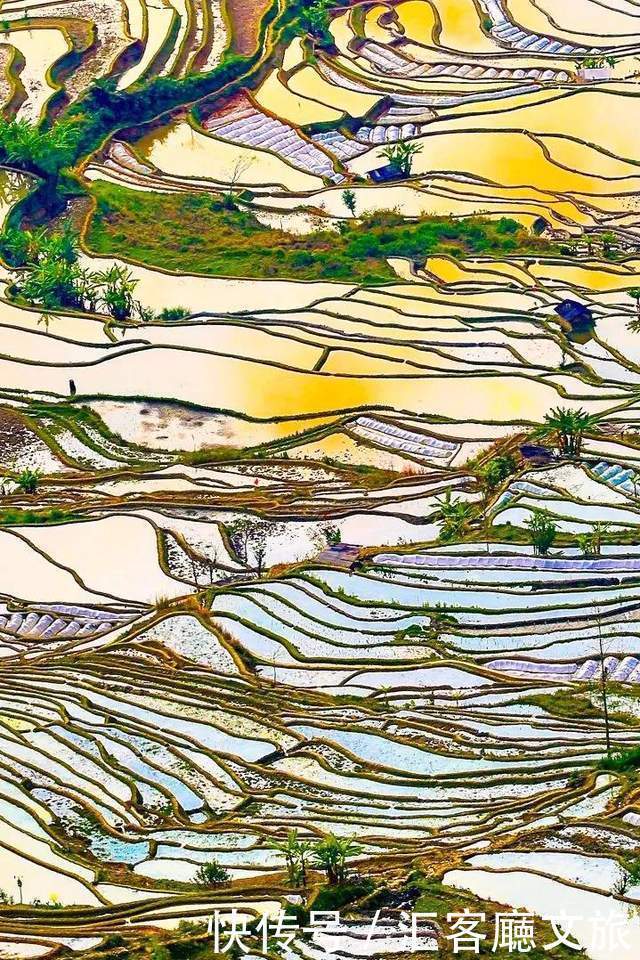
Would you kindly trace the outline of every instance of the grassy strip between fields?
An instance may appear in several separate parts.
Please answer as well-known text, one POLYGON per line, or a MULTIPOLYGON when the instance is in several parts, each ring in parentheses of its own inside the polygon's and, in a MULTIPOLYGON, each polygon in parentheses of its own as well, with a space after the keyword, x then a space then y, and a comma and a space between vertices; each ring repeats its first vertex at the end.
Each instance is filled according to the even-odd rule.
POLYGON ((228 208, 221 199, 199 194, 159 194, 139 192, 99 181, 91 188, 98 204, 84 237, 88 247, 97 254, 118 256, 177 272, 252 278, 293 278, 303 280, 327 279, 364 284, 388 283, 397 277, 385 260, 390 257, 405 257, 421 262, 432 253, 461 257, 470 254, 503 256, 517 254, 539 255, 556 251, 553 244, 534 236, 512 219, 427 217, 409 222, 394 212, 377 212, 359 220, 345 221, 339 233, 323 229, 303 237, 261 225, 250 210, 228 208))

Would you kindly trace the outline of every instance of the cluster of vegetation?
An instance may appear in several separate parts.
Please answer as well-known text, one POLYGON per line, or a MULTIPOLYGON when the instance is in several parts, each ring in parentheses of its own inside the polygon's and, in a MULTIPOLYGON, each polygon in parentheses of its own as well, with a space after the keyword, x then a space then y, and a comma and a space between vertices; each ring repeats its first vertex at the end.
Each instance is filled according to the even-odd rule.
POLYGON ((577 542, 585 558, 596 558, 601 556, 603 542, 611 527, 609 523, 597 521, 593 525, 591 531, 577 536, 577 542))
POLYGON ((64 176, 65 169, 71 166, 76 159, 80 136, 80 126, 77 120, 62 119, 48 129, 35 126, 24 120, 8 120, 0 118, 0 163, 34 174, 41 178, 41 184, 35 195, 48 215, 61 208, 62 198, 66 191, 78 192, 78 186, 64 176))
POLYGON ((296 11, 300 26, 323 44, 331 44, 333 39, 329 29, 331 18, 331 12, 335 7, 335 0, 313 0, 306 2, 302 1, 289 3, 289 8, 296 11))
POLYGON ((531 513, 531 516, 525 521, 536 556, 546 556, 555 541, 558 531, 557 526, 552 519, 548 510, 534 508, 531 513))
POLYGON ((417 155, 423 151, 423 144, 416 142, 403 142, 401 141, 388 146, 383 149, 382 154, 389 160, 389 165, 397 169, 400 174, 405 178, 410 176, 412 172, 414 159, 417 155))
POLYGON ((7 476, 6 480, 15 482, 22 492, 30 495, 35 494, 38 488, 41 477, 40 471, 26 468, 14 477, 7 476))
POLYGON ((97 207, 85 238, 92 250, 101 255, 118 256, 180 272, 214 275, 339 280, 372 284, 392 281, 397 277, 386 261, 391 257, 405 257, 422 264, 433 252, 459 257, 474 254, 542 253, 553 250, 553 245, 531 234, 514 220, 474 217, 455 221, 449 217, 423 217, 411 222, 395 212, 375 212, 360 219, 341 222, 340 233, 324 228, 302 237, 261 225, 252 212, 229 203, 228 198, 213 198, 200 194, 158 194, 134 191, 118 185, 98 182, 92 185, 97 207))
POLYGON ((468 532, 469 524, 476 514, 476 509, 474 504, 461 499, 454 500, 449 488, 442 500, 438 501, 439 505, 438 518, 441 524, 439 539, 443 542, 449 542, 455 539, 460 539, 468 532))
POLYGON ((207 888, 215 888, 227 883, 230 879, 230 875, 227 869, 222 866, 215 860, 211 860, 198 868, 194 877, 194 882, 199 886, 207 888))
POLYGON ((306 886, 308 866, 312 864, 325 872, 329 886, 343 885, 347 881, 348 859, 360 854, 362 849, 352 838, 346 837, 341 838, 331 834, 318 841, 304 840, 300 838, 296 829, 290 829, 285 840, 269 840, 268 845, 284 857, 289 883, 293 886, 306 886))
POLYGON ((0 256, 13 270, 13 292, 19 299, 47 310, 66 309, 94 312, 102 308, 114 321, 123 322, 136 318, 148 319, 134 293, 137 282, 126 267, 115 265, 103 271, 86 270, 79 262, 77 236, 68 225, 59 232, 51 232, 43 228, 33 231, 8 227, 0 236, 0 256))
POLYGON ((634 774, 640 767, 640 747, 634 747, 629 749, 616 752, 601 759, 597 765, 600 770, 619 773, 634 774))
POLYGON ((456 628, 459 623, 445 606, 439 604, 428 611, 429 621, 428 625, 420 624, 415 624, 394 633, 394 641, 398 643, 405 643, 413 641, 417 643, 433 643, 438 641, 442 634, 456 628))
MULTIPOLYGON (((114 265, 103 271, 88 270, 80 265, 78 253, 78 237, 71 227, 66 225, 59 231, 48 231, 45 227, 34 230, 20 229, 9 226, 0 235, 0 256, 13 270, 13 295, 29 304, 36 305, 47 311, 62 309, 80 310, 90 312, 103 311, 115 322, 123 323, 133 320, 148 321, 157 319, 168 322, 178 321, 188 315, 189 311, 183 307, 167 307, 156 315, 144 308, 134 295, 138 282, 125 266, 114 265)), ((45 315, 44 320, 47 327, 51 318, 45 315)))
POLYGON ((576 67, 578 70, 583 69, 600 69, 607 66, 614 68, 617 62, 614 56, 606 56, 592 56, 580 59, 576 61, 576 67))
POLYGON ((569 408, 559 407, 551 410, 545 417, 544 423, 534 431, 533 438, 538 439, 551 439, 557 447, 560 455, 576 459, 580 457, 584 436, 597 430, 598 417, 587 413, 583 408, 573 409, 569 408))

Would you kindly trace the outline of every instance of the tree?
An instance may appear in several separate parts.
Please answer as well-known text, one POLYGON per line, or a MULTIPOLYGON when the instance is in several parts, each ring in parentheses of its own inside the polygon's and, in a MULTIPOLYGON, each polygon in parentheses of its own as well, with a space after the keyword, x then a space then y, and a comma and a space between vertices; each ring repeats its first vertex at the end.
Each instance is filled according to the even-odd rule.
POLYGON ((232 547, 238 556, 244 563, 248 563, 248 547, 251 530, 253 525, 251 520, 243 517, 235 520, 227 525, 227 529, 232 547))
POLYGON ((610 231, 606 231, 602 236, 603 252, 606 257, 610 257, 613 251, 613 249, 617 241, 616 235, 610 231))
POLYGON ((552 520, 548 511, 535 508, 532 512, 532 516, 525 521, 525 525, 528 527, 535 555, 540 556, 546 556, 556 537, 557 531, 557 527, 552 520))
POLYGON ((356 214, 356 195, 354 191, 350 189, 345 189, 342 193, 342 199, 345 205, 354 218, 356 214))
POLYGON ((306 884, 307 859, 313 847, 310 841, 299 840, 297 829, 290 829, 285 840, 269 839, 266 845, 284 855, 289 883, 293 886, 300 884, 305 888, 306 884))
POLYGON ((574 409, 557 407, 545 415, 545 422, 536 430, 534 435, 538 438, 552 437, 559 449, 561 455, 573 458, 579 458, 581 453, 583 438, 585 433, 593 431, 597 428, 598 416, 588 414, 583 408, 574 409))
POLYGON ((444 499, 438 502, 440 508, 438 518, 442 524, 440 535, 441 540, 448 541, 459 535, 465 531, 474 511, 473 504, 461 500, 453 501, 451 495, 451 491, 447 490, 444 499))
POLYGON ((311 0, 311 2, 304 5, 302 13, 302 25, 306 29, 314 36, 324 42, 330 42, 332 38, 329 31, 330 19, 330 12, 334 4, 334 0, 311 0))
POLYGON ((258 577, 262 576, 267 549, 267 532, 264 526, 262 525, 253 531, 251 540, 254 558, 258 577))
POLYGON ((258 575, 261 576, 266 556, 269 536, 276 534, 280 528, 279 524, 242 517, 227 525, 227 530, 232 547, 240 559, 247 565, 251 564, 252 556, 258 575))
POLYGON ((193 882, 199 886, 206 887, 217 887, 227 882, 230 878, 229 872, 215 860, 213 860, 200 866, 195 874, 193 882))
POLYGON ((411 174, 415 157, 423 151, 423 145, 416 142, 400 142, 388 146, 382 150, 383 155, 386 157, 391 165, 397 167, 405 177, 409 177, 411 174))
POLYGON ((346 878, 347 864, 347 858, 361 854, 362 848, 351 838, 339 838, 330 833, 325 839, 316 843, 313 849, 313 855, 317 863, 326 872, 328 884, 333 886, 344 883, 346 878))
POLYGON ((591 532, 579 535, 577 538, 579 546, 585 557, 599 557, 601 554, 602 542, 604 537, 609 531, 611 524, 606 522, 597 521, 593 524, 591 532))
POLYGON ((16 477, 16 482, 19 488, 26 494, 35 494, 37 490, 41 476, 40 472, 36 470, 25 469, 16 477))
POLYGON ((44 130, 24 120, 0 120, 0 156, 10 165, 38 174, 43 180, 41 197, 48 210, 60 205, 57 195, 62 171, 74 163, 80 139, 80 129, 79 118, 60 120, 48 129, 44 130))

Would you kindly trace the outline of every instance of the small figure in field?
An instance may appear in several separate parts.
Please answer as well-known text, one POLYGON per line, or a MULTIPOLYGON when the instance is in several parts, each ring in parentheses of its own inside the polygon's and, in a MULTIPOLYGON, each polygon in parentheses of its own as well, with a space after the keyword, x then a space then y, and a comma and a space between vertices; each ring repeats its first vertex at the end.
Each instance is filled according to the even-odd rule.
POLYGON ((70 396, 75 396, 77 392, 77 390, 75 382, 72 378, 69 381, 69 390, 70 396))

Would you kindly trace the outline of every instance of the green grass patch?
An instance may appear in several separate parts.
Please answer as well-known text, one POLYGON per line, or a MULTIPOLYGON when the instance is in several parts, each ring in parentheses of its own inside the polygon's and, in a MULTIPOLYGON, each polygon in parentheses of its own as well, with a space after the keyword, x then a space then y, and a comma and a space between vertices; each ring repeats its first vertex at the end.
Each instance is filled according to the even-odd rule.
POLYGON ((220 199, 200 194, 160 194, 140 192, 98 181, 91 186, 97 205, 85 238, 90 249, 98 255, 122 257, 177 272, 220 276, 345 281, 371 285, 391 282, 398 278, 386 262, 388 257, 405 257, 421 263, 432 253, 462 257, 472 253, 501 256, 530 253, 536 255, 556 251, 553 245, 534 236, 512 219, 427 217, 409 221, 394 212, 377 212, 358 220, 344 222, 340 232, 321 230, 302 237, 261 225, 249 209, 228 209, 220 199))
MULTIPOLYGON (((601 689, 599 683, 591 683, 580 689, 567 687, 558 689, 548 694, 540 694, 521 699, 520 703, 535 705, 558 717, 582 719, 602 719, 604 714, 601 697, 601 689)), ((618 696, 628 697, 633 695, 629 688, 625 688, 621 685, 608 682, 609 713, 611 720, 629 725, 638 725, 638 717, 620 708, 616 700, 618 696)))
POLYGON ((24 509, 8 509, 0 511, 0 526, 27 525, 58 524, 70 522, 80 519, 77 515, 70 511, 59 508, 55 508, 40 510, 25 510, 24 509))

